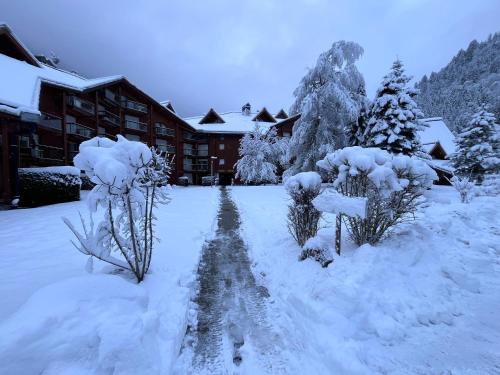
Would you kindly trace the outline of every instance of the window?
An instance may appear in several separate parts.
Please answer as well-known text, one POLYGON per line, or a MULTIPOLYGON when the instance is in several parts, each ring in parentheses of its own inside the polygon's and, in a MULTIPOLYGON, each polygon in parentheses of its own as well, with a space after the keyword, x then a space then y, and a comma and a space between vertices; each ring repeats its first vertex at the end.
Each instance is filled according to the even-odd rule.
POLYGON ((219 164, 220 166, 225 165, 225 159, 219 159, 219 164))
POLYGON ((225 144, 221 143, 220 145, 219 143, 219 150, 224 150, 225 148, 225 144))
POLYGON ((291 137, 291 133, 289 132, 283 132, 283 137, 289 137, 287 138, 291 137))
POLYGON ((224 139, 224 135, 220 135, 219 138, 219 140, 223 141, 224 139))
POLYGON ((20 136, 19 139, 19 143, 21 148, 29 148, 30 146, 30 140, 29 136, 20 136))

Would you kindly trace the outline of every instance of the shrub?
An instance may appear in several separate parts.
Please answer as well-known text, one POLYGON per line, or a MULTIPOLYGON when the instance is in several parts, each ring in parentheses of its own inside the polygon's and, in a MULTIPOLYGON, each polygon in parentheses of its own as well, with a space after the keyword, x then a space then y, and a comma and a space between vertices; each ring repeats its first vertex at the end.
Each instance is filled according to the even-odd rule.
POLYGON ((19 168, 20 195, 19 206, 31 207, 80 200, 80 188, 81 182, 80 175, 80 171, 76 168, 69 166, 62 166, 58 167, 32 168, 19 168))
POLYGON ((80 177, 82 182, 81 185, 81 190, 92 190, 95 185, 88 176, 84 173, 80 175, 80 177))
POLYGON ((307 240, 303 247, 303 250, 299 258, 300 261, 310 258, 315 260, 320 263, 323 268, 329 267, 327 266, 334 261, 329 250, 329 247, 324 238, 322 238, 319 234, 307 240))
POLYGON ((308 239, 313 237, 317 234, 319 221, 321 214, 312 203, 313 199, 320 193, 321 185, 321 178, 319 174, 315 172, 301 172, 287 179, 285 183, 285 187, 293 201, 289 206, 288 217, 288 229, 293 237, 302 248, 308 239))
POLYGON ((475 191, 475 187, 473 183, 466 177, 462 177, 454 176, 449 180, 452 185, 457 191, 459 193, 460 197, 462 203, 468 203, 471 201, 475 191))
MULTIPOLYGON (((374 244, 381 240, 386 233, 397 224, 412 218, 421 201, 421 197, 424 191, 432 186, 433 180, 437 179, 436 173, 423 161, 415 157, 391 154, 383 150, 376 148, 348 147, 329 154, 322 160, 317 163, 319 167, 335 174, 333 185, 339 193, 346 197, 366 197, 366 215, 341 215, 351 238, 356 244, 361 245, 365 243, 374 244)), ((332 194, 333 200, 336 195, 332 194)))
POLYGON ((81 144, 79 153, 74 159, 75 165, 86 173, 96 185, 88 195, 88 205, 91 212, 90 225, 86 226, 82 218, 83 233, 78 232, 69 219, 63 219, 78 240, 74 244, 79 251, 88 256, 91 264, 93 257, 127 270, 131 271, 139 283, 143 280, 149 268, 152 256, 153 246, 156 239, 154 234, 155 220, 154 210, 159 203, 168 203, 166 189, 171 167, 166 157, 140 142, 129 141, 119 134, 116 142, 109 139, 96 137, 81 144), (104 218, 95 227, 92 215, 100 205, 104 210, 104 218), (115 257, 113 253, 121 254, 123 259, 115 257))

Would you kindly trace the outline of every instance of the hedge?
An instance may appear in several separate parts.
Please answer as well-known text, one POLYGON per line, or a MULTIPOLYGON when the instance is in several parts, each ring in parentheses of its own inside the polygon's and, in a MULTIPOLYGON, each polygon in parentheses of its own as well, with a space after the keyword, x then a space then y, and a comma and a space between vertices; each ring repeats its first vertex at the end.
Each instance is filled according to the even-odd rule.
POLYGON ((68 166, 60 167, 32 168, 19 168, 20 196, 19 206, 34 207, 44 205, 80 200, 80 187, 81 185, 80 172, 77 168, 68 166))

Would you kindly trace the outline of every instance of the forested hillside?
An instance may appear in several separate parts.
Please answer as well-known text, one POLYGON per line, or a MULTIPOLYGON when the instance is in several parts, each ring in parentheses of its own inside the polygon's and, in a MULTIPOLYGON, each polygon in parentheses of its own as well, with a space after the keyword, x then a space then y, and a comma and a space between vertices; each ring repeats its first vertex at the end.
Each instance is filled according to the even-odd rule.
POLYGON ((416 98, 419 105, 426 117, 442 116, 452 130, 457 130, 470 120, 473 113, 477 112, 479 104, 484 103, 489 104, 489 111, 495 114, 496 118, 500 118, 500 32, 491 35, 485 42, 472 41, 466 50, 460 50, 450 63, 438 72, 433 72, 429 77, 425 76, 416 85, 420 90, 420 95, 416 98))

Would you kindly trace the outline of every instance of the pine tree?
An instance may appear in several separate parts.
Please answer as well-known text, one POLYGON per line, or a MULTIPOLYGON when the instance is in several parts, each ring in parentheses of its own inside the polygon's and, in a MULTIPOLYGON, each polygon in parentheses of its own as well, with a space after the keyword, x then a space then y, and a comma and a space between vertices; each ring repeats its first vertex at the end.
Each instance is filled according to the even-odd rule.
POLYGON ((294 125, 289 150, 290 160, 293 160, 293 165, 286 171, 286 175, 290 176, 302 171, 310 171, 316 169, 316 161, 320 160, 329 152, 345 146, 347 142, 345 130, 357 118, 364 99, 360 92, 364 85, 363 77, 356 67, 355 63, 361 56, 363 52, 362 47, 352 42, 340 41, 333 44, 331 48, 320 55, 314 68, 310 69, 294 92, 295 101, 290 110, 291 114, 301 113, 301 116, 294 125))
POLYGON ((361 104, 361 106, 358 117, 352 122, 351 122, 346 130, 347 138, 347 142, 349 146, 366 146, 366 132, 369 116, 369 112, 370 104, 368 98, 366 98, 366 93, 363 86, 360 90, 360 94, 365 97, 365 99, 361 104))
POLYGON ((240 142, 239 152, 240 158, 234 166, 237 172, 235 177, 240 179, 246 184, 259 184, 269 182, 274 182, 277 180, 276 171, 276 166, 270 161, 273 156, 273 149, 270 142, 257 123, 253 131, 244 135, 240 142))
POLYGON ((421 147, 419 142, 418 131, 423 125, 419 118, 424 116, 413 99, 419 91, 408 86, 411 77, 405 75, 403 65, 400 60, 396 60, 393 65, 388 75, 383 78, 382 85, 377 92, 376 97, 371 108, 367 131, 365 135, 366 139, 366 144, 371 147, 378 147, 397 154, 402 153, 408 155, 412 155, 419 151, 421 147))
POLYGON ((480 184, 483 180, 485 175, 500 173, 500 127, 496 122, 495 116, 483 107, 480 111, 473 115, 472 120, 462 130, 456 139, 457 150, 452 156, 452 161, 455 168, 455 172, 458 176, 467 177, 480 184))

